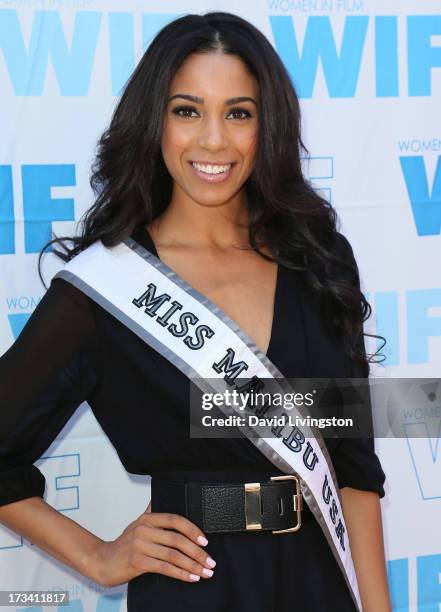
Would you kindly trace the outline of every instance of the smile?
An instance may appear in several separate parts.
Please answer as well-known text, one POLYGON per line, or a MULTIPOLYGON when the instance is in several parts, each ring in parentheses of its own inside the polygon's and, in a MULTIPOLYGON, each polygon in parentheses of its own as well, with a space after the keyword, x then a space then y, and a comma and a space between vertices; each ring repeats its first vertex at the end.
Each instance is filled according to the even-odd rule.
POLYGON ((235 162, 220 165, 214 164, 204 164, 196 162, 188 162, 195 175, 207 182, 214 183, 222 182, 228 179, 231 174, 235 162))

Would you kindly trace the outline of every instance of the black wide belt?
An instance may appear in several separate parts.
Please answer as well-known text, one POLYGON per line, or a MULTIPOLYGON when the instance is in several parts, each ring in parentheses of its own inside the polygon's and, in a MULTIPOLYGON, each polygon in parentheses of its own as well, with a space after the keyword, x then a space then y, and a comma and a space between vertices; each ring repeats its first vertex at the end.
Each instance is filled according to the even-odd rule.
POLYGON ((300 486, 300 481, 297 475, 273 476, 264 482, 230 483, 220 482, 173 482, 153 477, 151 481, 152 493, 152 512, 171 512, 184 516, 196 524, 206 533, 248 531, 269 531, 275 533, 297 532, 302 523, 314 517, 303 501, 300 486))

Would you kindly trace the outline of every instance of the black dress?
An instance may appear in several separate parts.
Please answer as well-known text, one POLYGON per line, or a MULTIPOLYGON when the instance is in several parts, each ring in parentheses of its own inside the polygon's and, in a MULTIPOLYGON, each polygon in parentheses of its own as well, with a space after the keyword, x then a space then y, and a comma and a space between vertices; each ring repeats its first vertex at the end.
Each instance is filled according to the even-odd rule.
MULTIPOLYGON (((187 401, 189 380, 178 369, 96 303, 65 280, 54 279, 14 344, 0 359, 0 505, 44 494, 46 479, 33 463, 42 456, 82 401, 86 399, 128 473, 152 475, 152 511, 165 511, 163 500, 155 496, 154 477, 172 480, 253 482, 282 474, 248 439, 190 439, 187 401)), ((205 550, 217 561, 213 577, 190 583, 157 574, 142 574, 128 583, 127 612, 163 611, 264 612, 354 612, 355 608, 340 570, 317 522, 310 519, 297 533, 280 534, 244 532, 207 535, 209 542, 205 550)), ((347 377, 360 375, 340 345, 328 335, 298 273, 280 265, 277 283, 273 324, 268 356, 285 377, 347 377)), ((382 497, 385 477, 371 441, 343 439, 329 447, 340 486, 375 491, 382 497)), ((158 256, 151 237, 142 225, 132 233, 132 238, 158 256)), ((353 260, 352 249, 347 241, 342 239, 343 256, 353 260)))

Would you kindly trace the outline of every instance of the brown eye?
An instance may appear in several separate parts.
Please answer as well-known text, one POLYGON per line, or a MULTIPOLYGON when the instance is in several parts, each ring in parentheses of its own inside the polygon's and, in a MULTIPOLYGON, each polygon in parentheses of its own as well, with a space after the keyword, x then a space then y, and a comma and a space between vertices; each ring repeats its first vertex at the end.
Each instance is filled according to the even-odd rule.
POLYGON ((178 106, 173 109, 172 112, 178 116, 185 118, 187 117, 191 118, 190 115, 192 111, 196 112, 194 108, 195 107, 187 106, 178 106))
POLYGON ((234 114, 237 116, 234 118, 241 120, 245 120, 251 117, 251 113, 246 109, 242 108, 235 108, 230 111, 230 114, 234 114), (241 115, 243 116, 238 116, 241 115))

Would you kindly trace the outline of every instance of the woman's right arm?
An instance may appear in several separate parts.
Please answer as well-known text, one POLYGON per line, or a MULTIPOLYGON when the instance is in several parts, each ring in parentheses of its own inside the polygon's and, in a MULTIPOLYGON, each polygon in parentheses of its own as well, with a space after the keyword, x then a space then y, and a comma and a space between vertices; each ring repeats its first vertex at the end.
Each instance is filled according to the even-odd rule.
POLYGON ((22 536, 60 561, 101 585, 109 587, 120 585, 145 572, 156 572, 184 581, 192 582, 212 576, 213 563, 201 546, 205 546, 206 539, 199 527, 180 515, 165 513, 150 513, 150 508, 128 526, 115 541, 103 541, 71 519, 63 515, 39 497, 32 497, 0 507, 0 522, 22 536))
POLYGON ((80 404, 84 401, 99 383, 100 360, 95 321, 89 302, 85 295, 63 280, 53 280, 48 290, 44 295, 16 340, 0 359, 0 522, 58 559, 91 579, 97 579, 95 568, 91 562, 93 552, 101 540, 74 521, 56 510, 44 501, 46 479, 34 464, 44 453, 80 404))
POLYGON ((207 555, 196 540, 203 534, 198 527, 183 517, 161 513, 144 513, 126 528, 119 538, 110 542, 104 541, 52 507, 44 501, 45 477, 34 464, 49 447, 80 404, 91 396, 101 381, 101 349, 90 301, 83 293, 62 279, 54 279, 17 339, 0 359, 0 522, 62 562, 104 586, 121 584, 142 573, 149 571, 162 573, 182 580, 193 581, 192 575, 207 577, 207 555))

